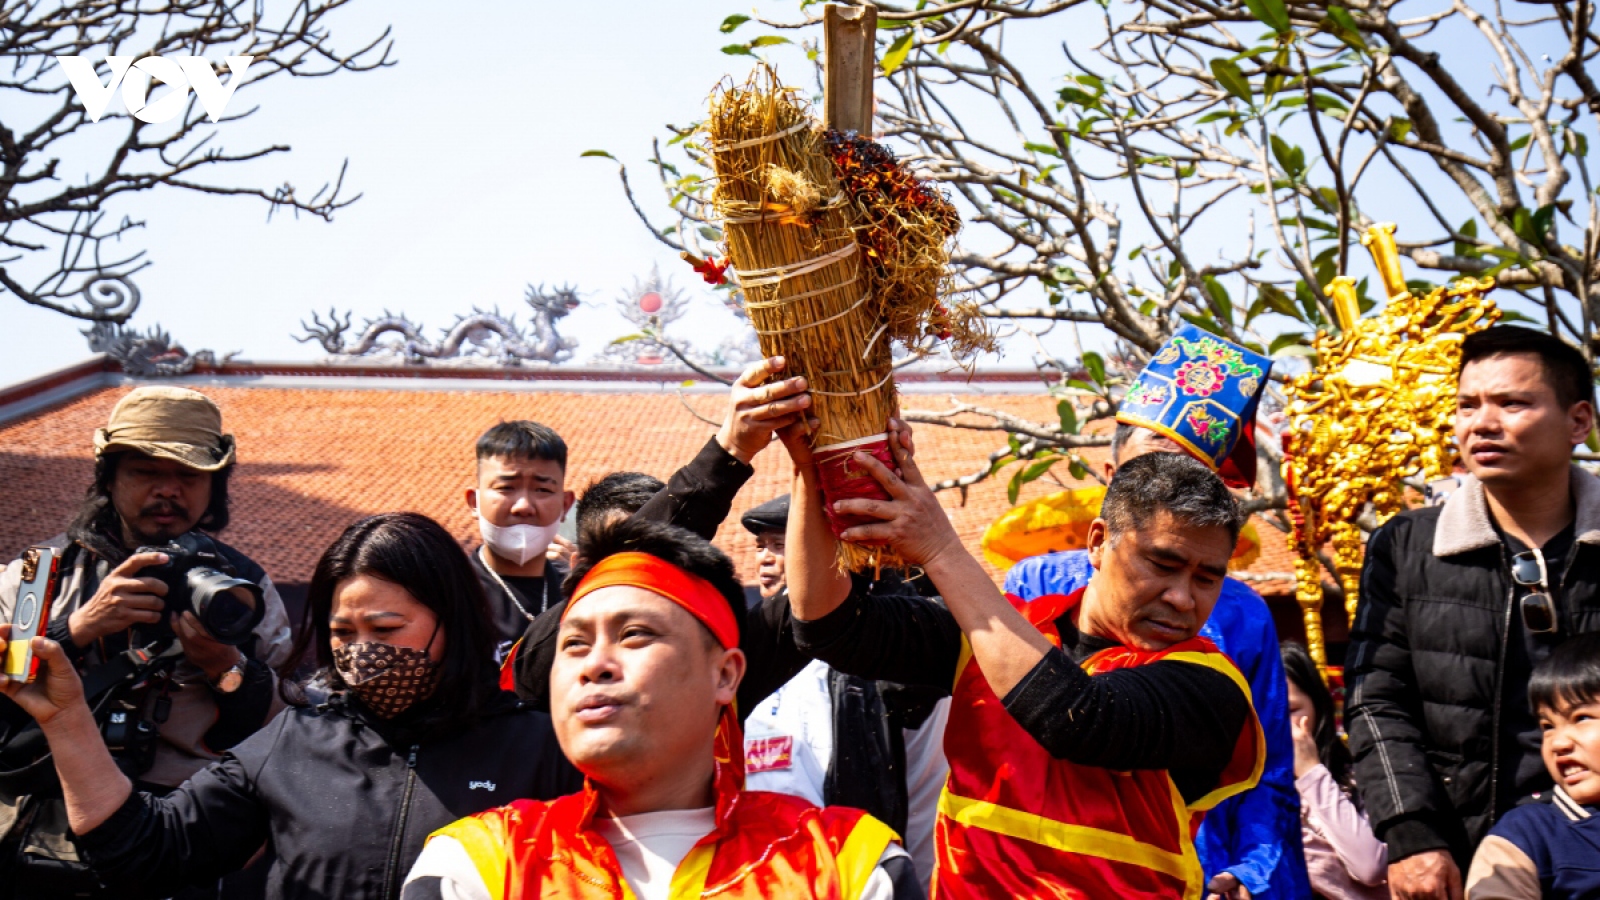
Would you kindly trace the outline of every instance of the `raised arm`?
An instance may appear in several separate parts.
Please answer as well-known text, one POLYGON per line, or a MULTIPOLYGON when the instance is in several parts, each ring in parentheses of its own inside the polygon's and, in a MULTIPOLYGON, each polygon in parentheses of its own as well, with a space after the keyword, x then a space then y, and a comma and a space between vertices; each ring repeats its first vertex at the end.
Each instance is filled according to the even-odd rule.
POLYGON ((771 443, 773 433, 794 423, 811 403, 805 379, 798 377, 766 383, 784 370, 785 362, 781 356, 761 360, 746 368, 731 388, 726 419, 712 441, 689 463, 671 475, 668 484, 635 513, 636 517, 686 528, 711 541, 731 510, 734 498, 753 473, 751 460, 771 443))
MULTIPOLYGON (((881 521, 848 529, 841 538, 864 543, 890 545, 906 562, 924 568, 971 645, 973 656, 996 695, 1005 696, 1036 667, 1053 645, 1018 612, 995 587, 977 560, 962 545, 956 531, 917 467, 910 431, 901 421, 890 420, 890 443, 900 474, 896 474, 868 454, 857 452, 853 460, 877 479, 891 495, 891 500, 852 499, 837 501, 837 510, 872 517, 881 521)), ((817 617, 796 605, 796 615, 801 618, 817 617)), ((790 553, 794 552, 794 537, 791 524, 790 553)))
MULTIPOLYGON (((0 689, 38 723, 49 744, 65 800, 71 830, 76 834, 84 834, 101 824, 117 810, 132 793, 132 785, 113 760, 84 697, 82 683, 60 644, 47 638, 34 637, 30 647, 44 667, 39 676, 31 685, 0 679, 0 689)), ((0 656, 7 651, 11 626, 0 624, 0 656)))

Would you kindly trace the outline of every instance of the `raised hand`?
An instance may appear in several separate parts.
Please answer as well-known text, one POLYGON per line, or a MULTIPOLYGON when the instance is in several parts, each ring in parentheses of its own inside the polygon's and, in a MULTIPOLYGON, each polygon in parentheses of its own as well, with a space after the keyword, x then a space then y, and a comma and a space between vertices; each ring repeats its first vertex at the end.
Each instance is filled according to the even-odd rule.
POLYGON ((882 521, 848 528, 840 539, 866 544, 886 545, 905 561, 923 566, 943 552, 963 552, 955 529, 921 474, 914 458, 910 429, 898 419, 889 422, 889 443, 898 471, 893 471, 869 454, 856 452, 851 461, 870 474, 890 495, 891 500, 843 499, 834 503, 837 512, 871 517, 882 521))
MULTIPOLYGON (((0 692, 7 696, 43 726, 63 712, 81 707, 87 712, 81 681, 76 671, 57 642, 43 637, 33 637, 31 645, 32 651, 41 664, 41 671, 33 682, 27 684, 0 678, 0 692)), ((0 625, 0 657, 5 656, 10 638, 11 625, 0 625)))
POLYGON ((732 387, 728 414, 717 435, 717 442, 729 453, 747 464, 771 443, 774 432, 798 423, 811 404, 807 381, 801 377, 765 384, 768 379, 784 370, 786 363, 783 357, 777 356, 759 361, 746 368, 732 387))

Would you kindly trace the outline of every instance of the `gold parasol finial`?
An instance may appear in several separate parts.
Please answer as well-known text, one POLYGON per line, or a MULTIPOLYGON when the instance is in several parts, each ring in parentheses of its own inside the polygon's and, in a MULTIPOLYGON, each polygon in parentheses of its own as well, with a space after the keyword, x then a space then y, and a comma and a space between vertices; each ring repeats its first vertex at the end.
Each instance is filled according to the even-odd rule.
POLYGON ((1294 527, 1288 541, 1296 555, 1297 596, 1305 618, 1308 648, 1320 667, 1327 668, 1321 616, 1323 589, 1320 553, 1330 549, 1337 578, 1344 593, 1347 617, 1355 615, 1364 539, 1358 521, 1369 509, 1380 524, 1406 507, 1403 477, 1419 474, 1429 481, 1449 475, 1456 461, 1452 435, 1461 337, 1493 324, 1502 314, 1487 294, 1495 285, 1494 278, 1464 279, 1419 298, 1406 289, 1391 223, 1370 227, 1361 239, 1372 255, 1390 298, 1371 318, 1361 319, 1354 281, 1342 275, 1327 286, 1342 333, 1335 336, 1320 330, 1314 341, 1315 365, 1289 382, 1283 465, 1294 527))

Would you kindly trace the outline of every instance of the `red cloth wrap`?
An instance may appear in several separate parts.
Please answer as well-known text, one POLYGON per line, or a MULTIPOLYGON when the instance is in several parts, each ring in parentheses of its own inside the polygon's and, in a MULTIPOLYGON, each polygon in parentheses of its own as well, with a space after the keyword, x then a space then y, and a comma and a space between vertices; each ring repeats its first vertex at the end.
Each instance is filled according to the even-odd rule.
POLYGON ((853 453, 863 452, 877 459, 892 471, 896 465, 886 434, 819 448, 814 455, 824 497, 824 509, 832 534, 837 537, 850 527, 881 522, 874 517, 839 513, 835 511, 834 502, 844 499, 859 499, 890 500, 890 496, 869 471, 854 461, 853 453))
POLYGON ((604 587, 633 586, 658 594, 678 604, 706 626, 725 649, 739 646, 739 631, 737 621, 727 599, 710 582, 650 554, 630 551, 611 555, 596 563, 584 577, 574 592, 562 615, 563 621, 586 595, 604 587))

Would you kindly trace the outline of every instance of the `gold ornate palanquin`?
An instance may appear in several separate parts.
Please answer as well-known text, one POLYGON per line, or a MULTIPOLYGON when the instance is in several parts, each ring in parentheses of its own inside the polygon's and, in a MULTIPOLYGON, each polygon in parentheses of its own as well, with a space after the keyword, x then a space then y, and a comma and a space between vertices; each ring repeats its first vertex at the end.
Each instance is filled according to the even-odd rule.
POLYGON ((1318 556, 1327 550, 1345 598, 1346 614, 1354 618, 1364 544, 1358 520, 1369 509, 1378 524, 1406 508, 1402 478, 1420 475, 1424 482, 1450 476, 1456 461, 1453 427, 1461 339, 1496 322, 1502 313, 1486 295, 1495 285, 1494 278, 1466 278, 1418 297, 1407 289, 1401 270, 1392 223, 1370 227, 1361 239, 1373 257, 1388 295, 1387 303, 1370 318, 1361 318, 1353 279, 1340 275, 1326 287, 1340 328, 1336 335, 1320 329, 1314 340, 1314 366, 1288 382, 1283 466, 1293 526, 1288 542, 1296 555, 1296 595, 1304 616, 1309 651, 1325 673, 1328 667, 1322 627, 1323 565, 1318 556))

